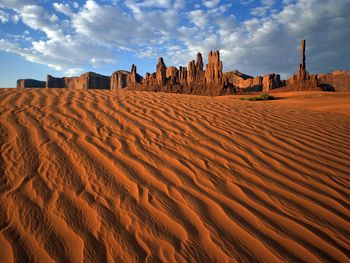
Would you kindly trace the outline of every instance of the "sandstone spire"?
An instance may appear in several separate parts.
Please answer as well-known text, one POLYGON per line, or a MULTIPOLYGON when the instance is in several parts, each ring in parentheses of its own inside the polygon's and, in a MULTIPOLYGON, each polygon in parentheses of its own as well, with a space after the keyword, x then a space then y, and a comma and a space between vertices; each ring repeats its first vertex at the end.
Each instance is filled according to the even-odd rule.
POLYGON ((196 74, 196 70, 195 61, 193 60, 189 62, 187 69, 187 82, 188 84, 192 84, 195 80, 196 74))
POLYGON ((222 61, 220 61, 220 58, 219 51, 210 51, 208 57, 208 64, 206 65, 206 69, 205 76, 206 84, 210 85, 215 84, 221 84, 222 80, 223 72, 223 68, 222 61))
POLYGON ((187 68, 185 67, 180 66, 179 69, 179 83, 183 85, 186 85, 187 83, 187 68))
POLYGON ((299 65, 298 74, 298 80, 303 81, 304 81, 308 78, 308 74, 306 70, 306 65, 305 61, 306 61, 305 51, 305 47, 306 41, 304 40, 302 40, 300 46, 301 44, 301 64, 299 65))
POLYGON ((162 86, 166 84, 166 66, 164 62, 162 57, 161 56, 158 60, 158 63, 156 67, 156 76, 157 84, 161 86, 162 86))
POLYGON ((203 69, 203 59, 201 53, 198 52, 197 54, 196 67, 197 71, 202 71, 203 69))
POLYGON ((136 65, 132 64, 131 73, 130 72, 129 83, 131 85, 135 85, 137 82, 137 70, 136 65))
POLYGON ((306 69, 306 65, 305 62, 306 58, 305 53, 305 46, 306 40, 302 40, 301 42, 301 46, 302 62, 302 68, 305 69, 306 69))

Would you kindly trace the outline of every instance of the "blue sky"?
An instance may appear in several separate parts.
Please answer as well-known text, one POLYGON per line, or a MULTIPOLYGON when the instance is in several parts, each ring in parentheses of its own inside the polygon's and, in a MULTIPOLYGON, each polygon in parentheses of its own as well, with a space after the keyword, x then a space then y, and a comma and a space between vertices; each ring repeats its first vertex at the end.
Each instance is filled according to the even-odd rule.
POLYGON ((280 73, 284 78, 295 72, 300 59, 299 42, 304 37, 307 41, 307 64, 309 72, 330 72, 337 69, 350 70, 350 0, 234 0, 230 1, 218 0, 199 0, 195 1, 173 0, 100 0, 75 1, 45 0, 0 0, 0 87, 14 87, 17 79, 22 78, 45 79, 47 74, 58 76, 70 76, 92 71, 107 75, 118 69, 130 70, 131 64, 135 63, 141 76, 148 72, 154 72, 158 57, 163 55, 166 65, 187 65, 190 60, 194 59, 197 52, 202 52, 205 62, 208 50, 220 50, 225 72, 236 69, 250 75, 261 75, 272 72, 280 73))

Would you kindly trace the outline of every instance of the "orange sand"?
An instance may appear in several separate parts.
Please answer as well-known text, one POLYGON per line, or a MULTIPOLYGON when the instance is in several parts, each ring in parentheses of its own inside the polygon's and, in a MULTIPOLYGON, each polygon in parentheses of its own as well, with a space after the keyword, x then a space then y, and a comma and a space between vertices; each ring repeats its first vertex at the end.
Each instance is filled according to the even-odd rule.
POLYGON ((273 94, 283 98, 275 101, 261 102, 242 101, 233 96, 215 98, 169 94, 137 92, 50 90, 43 89, 29 90, 2 89, 0 95, 0 262, 201 262, 282 262, 350 262, 350 94, 309 92, 273 94))

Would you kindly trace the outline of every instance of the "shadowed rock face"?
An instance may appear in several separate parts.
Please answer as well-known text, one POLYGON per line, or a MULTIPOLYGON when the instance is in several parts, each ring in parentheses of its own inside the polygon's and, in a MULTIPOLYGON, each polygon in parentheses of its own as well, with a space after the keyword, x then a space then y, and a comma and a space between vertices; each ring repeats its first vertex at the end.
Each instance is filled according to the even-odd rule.
POLYGON ((50 75, 47 75, 46 87, 49 88, 68 88, 66 81, 67 78, 63 77, 64 78, 57 78, 50 75))
POLYGON ((111 90, 115 90, 120 89, 127 87, 128 83, 128 79, 130 75, 130 72, 122 70, 118 70, 120 71, 116 71, 112 74, 110 82, 110 86, 111 90))
POLYGON ((46 84, 46 82, 45 81, 41 81, 33 79, 20 79, 18 80, 17 81, 17 88, 44 88, 46 84))
POLYGON ((77 77, 69 77, 57 78, 53 77, 50 75, 47 76, 46 87, 49 88, 58 88, 81 89, 110 89, 110 78, 111 77, 102 75, 92 72, 87 72, 77 77))
POLYGON ((203 59, 201 53, 198 52, 197 55, 196 66, 197 72, 203 71, 203 59))
POLYGON ((83 87, 83 89, 110 89, 110 78, 109 76, 105 76, 95 73, 91 72, 87 72, 87 73, 82 74, 79 78, 82 83, 83 87))
POLYGON ((178 83, 179 81, 179 72, 177 68, 172 66, 167 68, 166 69, 166 79, 167 79, 169 84, 174 85, 178 83))
POLYGON ((179 69, 179 84, 182 85, 186 85, 187 83, 187 68, 185 67, 180 66, 179 69))
POLYGON ((112 91, 113 90, 122 89, 127 87, 136 85, 141 82, 143 78, 138 74, 137 73, 137 69, 136 65, 133 64, 131 68, 131 72, 123 70, 119 70, 114 72, 111 77, 110 82, 110 86, 112 91))

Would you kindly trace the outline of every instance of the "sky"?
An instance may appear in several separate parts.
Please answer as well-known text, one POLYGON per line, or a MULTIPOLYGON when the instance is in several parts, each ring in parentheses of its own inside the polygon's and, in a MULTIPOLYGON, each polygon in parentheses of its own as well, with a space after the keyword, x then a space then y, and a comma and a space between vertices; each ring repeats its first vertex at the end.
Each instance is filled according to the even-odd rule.
POLYGON ((225 71, 237 70, 253 76, 275 72, 280 74, 285 78, 295 73, 300 62, 300 39, 306 39, 307 68, 310 73, 331 72, 339 69, 350 70, 350 0, 220 0, 198 0, 194 1, 174 0, 78 0, 74 1, 46 0, 0 0, 0 87, 15 87, 17 78, 30 78, 45 80, 47 73, 58 77, 79 75, 84 72, 91 71, 110 76, 115 70, 130 70, 132 64, 136 64, 138 73, 144 76, 145 72, 154 72, 158 57, 162 56, 167 66, 187 66, 188 62, 196 57, 197 52, 201 52, 206 63, 209 50, 219 50, 225 71))

